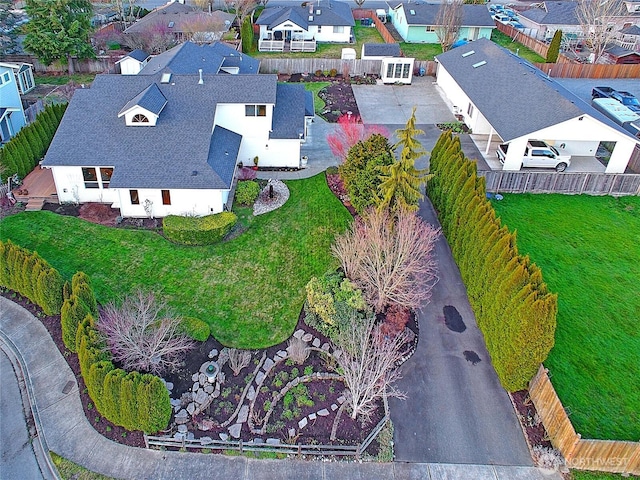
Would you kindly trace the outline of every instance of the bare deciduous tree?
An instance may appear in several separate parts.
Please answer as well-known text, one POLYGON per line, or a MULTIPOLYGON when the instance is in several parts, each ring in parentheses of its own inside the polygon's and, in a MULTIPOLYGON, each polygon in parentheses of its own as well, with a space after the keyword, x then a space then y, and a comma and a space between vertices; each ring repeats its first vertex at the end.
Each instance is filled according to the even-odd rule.
POLYGON ((238 25, 242 26, 246 18, 253 13, 258 4, 257 0, 234 0, 231 2, 231 6, 235 11, 236 15, 238 19, 238 25))
POLYGON ((376 407, 376 401, 384 396, 390 397, 405 398, 404 394, 396 389, 393 385, 401 376, 397 364, 401 357, 400 349, 406 342, 406 336, 402 334, 386 338, 382 333, 379 326, 375 326, 375 317, 371 315, 364 319, 359 318, 353 313, 334 340, 335 346, 334 356, 341 370, 347 389, 346 396, 353 420, 359 416, 367 418, 372 414, 376 407))
POLYGON ((186 21, 182 23, 182 29, 188 39, 196 43, 203 43, 212 42, 220 39, 225 28, 224 22, 219 18, 203 12, 200 12, 193 15, 186 21))
POLYGON ((238 376, 242 369, 248 366, 251 360, 251 352, 247 350, 243 350, 231 348, 232 349, 228 349, 228 362, 234 376, 238 376))
POLYGON ((360 115, 350 115, 344 114, 339 117, 337 123, 339 127, 331 133, 327 135, 327 142, 333 154, 343 162, 348 154, 350 148, 360 141, 364 141, 374 134, 379 134, 388 137, 389 133, 385 127, 374 125, 362 125, 360 115))
POLYGON ((462 24, 463 12, 463 4, 462 0, 451 0, 449 1, 443 1, 438 10, 436 17, 436 34, 444 52, 448 51, 458 38, 459 32, 462 24))
POLYGON ((348 231, 337 237, 332 249, 333 254, 339 259, 346 276, 363 291, 368 304, 372 306, 376 312, 382 312, 389 305, 398 305, 408 308, 419 308, 421 304, 429 299, 436 273, 436 268, 432 253, 439 231, 430 225, 425 223, 414 213, 399 211, 397 217, 392 217, 386 208, 378 211, 371 209, 363 217, 356 220, 348 231))
POLYGON ((126 369, 156 373, 160 373, 171 367, 178 365, 181 354, 189 350, 194 346, 194 342, 180 331, 181 319, 167 310, 165 302, 157 301, 154 294, 139 291, 125 298, 119 306, 113 303, 108 304, 101 313, 97 327, 104 334, 108 347, 116 361, 121 362, 126 369))
POLYGON ((597 63, 607 47, 612 41, 616 34, 614 21, 614 17, 621 16, 624 12, 624 7, 623 2, 616 0, 578 0, 575 11, 576 17, 581 27, 585 40, 594 56, 593 63, 597 63))

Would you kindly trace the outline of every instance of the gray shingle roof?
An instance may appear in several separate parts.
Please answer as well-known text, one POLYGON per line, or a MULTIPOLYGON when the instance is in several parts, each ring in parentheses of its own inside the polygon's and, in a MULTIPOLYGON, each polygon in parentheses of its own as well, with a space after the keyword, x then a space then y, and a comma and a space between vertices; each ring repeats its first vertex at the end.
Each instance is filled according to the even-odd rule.
POLYGON ((140 49, 136 49, 131 52, 130 52, 124 57, 123 58, 129 57, 134 59, 140 62, 144 62, 148 57, 149 59, 149 54, 140 49))
POLYGON ((331 26, 353 26, 355 23, 350 6, 346 3, 333 0, 321 0, 318 2, 313 2, 313 13, 309 13, 309 6, 304 7, 300 6, 286 7, 282 6, 265 8, 256 22, 259 25, 267 25, 269 29, 281 24, 285 21, 289 20, 306 30, 312 25, 331 26), (320 10, 320 15, 317 14, 317 10, 320 10), (308 17, 312 17, 311 21, 308 17))
POLYGON ((205 75, 203 85, 198 85, 198 75, 173 75, 171 84, 159 84, 161 73, 154 76, 142 76, 98 75, 89 89, 79 89, 72 99, 43 162, 43 166, 113 166, 114 170, 111 185, 115 188, 190 188, 199 189, 222 188, 228 170, 214 171, 208 163, 212 131, 217 103, 272 104, 276 101, 277 76, 273 75, 205 75), (168 101, 155 127, 127 127, 123 118, 118 118, 118 112, 125 103, 154 82, 168 101), (200 172, 195 176, 190 176, 193 170, 200 172))
POLYGON ((630 55, 640 55, 639 53, 630 50, 615 44, 609 44, 605 50, 605 52, 615 57, 619 58, 630 55))
MULTIPOLYGON (((404 4, 401 2, 393 4, 395 8, 402 4, 408 25, 420 25, 431 26, 436 25, 437 14, 440 7, 440 4, 420 4, 412 3, 404 4), (411 14, 411 11, 415 11, 415 15, 411 14)), ((463 4, 463 16, 461 26, 466 27, 468 26, 473 27, 480 26, 495 27, 495 23, 489 11, 485 5, 481 5, 463 4)))
POLYGON ((212 134, 208 154, 207 163, 211 168, 219 177, 219 188, 230 188, 232 184, 238 154, 240 147, 242 136, 223 127, 216 125, 212 134))
POLYGON ((224 43, 218 42, 211 44, 197 45, 191 42, 186 42, 152 58, 138 75, 153 75, 160 71, 170 72, 176 74, 196 74, 200 68, 204 74, 215 74, 220 73, 220 69, 226 67, 238 67, 241 74, 258 73, 260 61, 237 51, 224 43))
POLYGON ((284 83, 277 86, 276 104, 273 113, 273 128, 269 138, 276 139, 299 139, 304 132, 305 112, 305 99, 306 101, 305 89, 303 85, 290 84, 284 83))
POLYGON ((195 23, 209 23, 213 29, 220 32, 228 31, 229 27, 235 18, 235 15, 218 10, 209 13, 179 2, 174 0, 174 2, 163 5, 153 10, 148 14, 131 25, 124 32, 125 34, 136 33, 142 33, 159 25, 171 32, 179 33, 188 30, 188 25, 195 23), (172 27, 168 29, 170 22, 174 23, 172 27))
POLYGON ((598 111, 523 59, 511 53, 487 39, 479 39, 439 55, 435 58, 454 79, 473 103, 505 142, 586 114, 624 134, 631 135, 598 111), (476 68, 472 66, 482 61, 487 63, 476 68), (475 53, 463 57, 462 55, 471 51, 475 53))
POLYGON ((309 91, 305 91, 305 116, 308 117, 314 117, 315 115, 314 100, 314 96, 313 92, 309 91))
POLYGON ((640 35, 640 26, 636 25, 632 25, 630 26, 622 29, 620 33, 627 35, 640 35))
POLYGON ((399 44, 395 43, 364 43, 364 56, 378 56, 397 57, 401 56, 401 52, 399 44))
POLYGON ((548 1, 543 3, 544 7, 533 8, 519 12, 519 15, 541 25, 579 25, 580 23, 576 16, 576 7, 578 3, 570 0, 562 1, 548 1))
POLYGON ((154 114, 159 115, 167 102, 166 98, 155 83, 153 83, 146 88, 127 103, 120 111, 118 115, 121 116, 127 111, 136 106, 141 107, 154 114))

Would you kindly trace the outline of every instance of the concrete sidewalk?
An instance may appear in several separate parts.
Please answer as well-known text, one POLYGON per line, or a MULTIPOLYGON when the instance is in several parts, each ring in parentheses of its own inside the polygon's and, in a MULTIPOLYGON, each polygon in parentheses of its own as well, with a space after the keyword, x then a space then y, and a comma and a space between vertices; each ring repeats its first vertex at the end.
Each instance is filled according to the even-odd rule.
MULTIPOLYGON (((385 464, 371 463, 282 460, 257 460, 240 457, 148 450, 121 445, 104 438, 95 431, 85 417, 80 401, 74 375, 41 322, 23 308, 0 296, 0 347, 7 348, 7 340, 13 344, 22 358, 35 395, 35 407, 39 420, 38 431, 50 450, 93 471, 116 478, 127 479, 166 479, 187 478, 195 480, 215 478, 250 479, 370 479, 420 479, 443 480, 447 479, 502 480, 535 480, 552 479, 561 480, 560 476, 545 475, 540 470, 529 467, 403 463, 398 462, 385 464), (74 385, 66 394, 62 392, 69 381, 74 385)), ((13 415, 22 415, 21 405, 14 405, 13 415)), ((0 463, 0 472, 5 467, 0 463)))

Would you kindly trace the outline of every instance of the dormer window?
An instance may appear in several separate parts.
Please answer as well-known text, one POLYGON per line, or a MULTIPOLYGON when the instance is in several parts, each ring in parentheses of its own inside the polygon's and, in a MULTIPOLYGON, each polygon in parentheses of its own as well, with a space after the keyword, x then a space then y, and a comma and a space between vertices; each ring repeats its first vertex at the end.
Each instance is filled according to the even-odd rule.
POLYGON ((148 117, 143 114, 134 114, 132 118, 132 123, 149 123, 149 121, 148 117))
POLYGON ((155 126, 162 111, 167 103, 166 97, 162 93, 157 84, 153 83, 126 104, 119 113, 118 117, 125 116, 125 122, 127 126, 155 126))

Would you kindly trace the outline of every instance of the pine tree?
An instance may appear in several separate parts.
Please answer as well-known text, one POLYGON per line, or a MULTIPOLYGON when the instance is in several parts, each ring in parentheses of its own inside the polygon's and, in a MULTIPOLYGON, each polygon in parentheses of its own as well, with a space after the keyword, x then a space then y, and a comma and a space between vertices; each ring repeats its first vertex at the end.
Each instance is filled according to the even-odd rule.
POLYGON ((549 45, 546 58, 546 63, 556 63, 558 58, 562 40, 562 30, 558 29, 555 32, 551 42, 549 45))
POLYGON ((103 396, 104 401, 103 405, 104 409, 103 415, 114 424, 123 426, 121 415, 121 391, 123 380, 128 373, 121 369, 114 369, 107 373, 104 383, 103 396))
POLYGON ((91 364, 89 371, 88 378, 85 382, 87 386, 88 392, 95 405, 98 412, 104 415, 105 409, 105 404, 104 387, 106 375, 114 369, 113 363, 104 360, 91 364))

